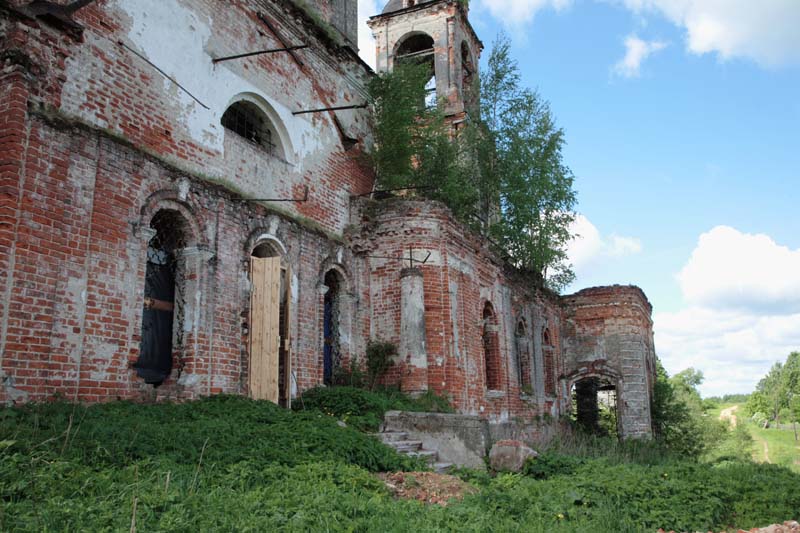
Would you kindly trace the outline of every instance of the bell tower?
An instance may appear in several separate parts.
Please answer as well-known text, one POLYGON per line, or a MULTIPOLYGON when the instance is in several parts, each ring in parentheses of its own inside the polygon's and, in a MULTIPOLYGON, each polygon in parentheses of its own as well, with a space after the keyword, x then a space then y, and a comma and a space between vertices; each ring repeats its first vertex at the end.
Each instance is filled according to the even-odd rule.
POLYGON ((431 67, 431 79, 426 87, 429 91, 428 104, 442 103, 446 118, 456 130, 476 111, 478 103, 477 85, 478 75, 478 65, 483 45, 468 20, 468 2, 464 0, 389 0, 381 14, 371 17, 368 22, 376 41, 377 71, 382 72, 391 71, 399 61, 412 61, 428 63, 431 67))

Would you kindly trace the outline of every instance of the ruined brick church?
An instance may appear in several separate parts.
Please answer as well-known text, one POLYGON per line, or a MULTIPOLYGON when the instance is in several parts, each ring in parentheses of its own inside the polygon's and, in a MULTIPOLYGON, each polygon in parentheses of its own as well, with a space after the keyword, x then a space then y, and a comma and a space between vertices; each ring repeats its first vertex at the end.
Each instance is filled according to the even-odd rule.
MULTIPOLYGON (((308 388, 332 383, 338 369, 363 358, 369 339, 392 340, 400 349, 386 380, 412 394, 430 390, 449 398, 458 411, 491 421, 556 419, 573 410, 573 390, 579 416, 596 417, 598 394, 614 390, 619 434, 623 437, 651 436, 650 404, 655 364, 650 304, 640 288, 614 285, 559 297, 509 266, 440 204, 413 198, 373 199, 375 181, 368 156, 373 141, 365 85, 374 73, 357 54, 357 1, 219 0, 0 0, 0 402, 16 403, 60 397, 78 401, 182 399, 224 393, 248 395, 286 405, 308 388)), ((394 62, 411 56, 432 65, 431 94, 441 102, 453 130, 468 121, 482 46, 469 21, 467 4, 456 0, 392 0, 369 23, 376 39, 378 71, 392 70, 394 62)))

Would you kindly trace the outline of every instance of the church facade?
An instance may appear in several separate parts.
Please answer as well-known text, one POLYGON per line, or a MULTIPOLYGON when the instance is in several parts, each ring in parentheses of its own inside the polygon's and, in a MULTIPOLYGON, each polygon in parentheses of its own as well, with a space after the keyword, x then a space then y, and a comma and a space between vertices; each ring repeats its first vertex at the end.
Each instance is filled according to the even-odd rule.
MULTIPOLYGON (((440 204, 417 199, 372 200, 375 179, 368 158, 373 136, 365 86, 374 72, 358 58, 356 0, 323 0, 312 6, 287 0, 80 0, 72 3, 1 0, 0 15, 0 400, 9 403, 43 401, 55 396, 81 401, 182 399, 221 393, 241 394, 286 405, 308 388, 332 384, 351 361, 361 361, 372 338, 395 342, 400 354, 385 380, 414 395, 429 390, 448 397, 459 411, 493 420, 557 418, 574 410, 590 423, 597 411, 598 397, 613 392, 621 437, 651 436, 650 404, 655 366, 650 304, 640 289, 628 286, 594 287, 569 296, 554 295, 508 266, 440 204)), ((396 60, 411 57, 431 62, 431 93, 443 103, 449 124, 457 132, 476 104, 475 84, 482 45, 469 22, 467 6, 458 0, 393 0, 369 22, 376 39, 379 72, 391 70, 396 60)))

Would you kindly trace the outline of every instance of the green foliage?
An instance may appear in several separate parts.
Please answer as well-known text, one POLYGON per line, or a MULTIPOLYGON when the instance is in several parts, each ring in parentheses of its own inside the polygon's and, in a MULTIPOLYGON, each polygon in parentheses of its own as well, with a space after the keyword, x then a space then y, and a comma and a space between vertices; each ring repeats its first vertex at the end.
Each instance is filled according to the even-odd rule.
POLYGON ((429 198, 444 202, 459 220, 494 237, 498 249, 515 267, 540 274, 556 290, 568 285, 574 277, 566 255, 566 245, 571 237, 569 227, 574 218, 575 196, 572 173, 563 161, 564 131, 556 127, 551 107, 534 91, 521 87, 518 66, 510 58, 509 40, 502 36, 496 42, 480 80, 480 112, 452 139, 440 107, 431 109, 424 106, 424 85, 430 75, 429 65, 401 63, 391 72, 375 77, 369 87, 374 109, 376 144, 372 157, 380 189, 423 187, 417 191, 429 198))
POLYGON ((367 379, 370 390, 374 390, 375 386, 380 378, 393 364, 393 359, 397 354, 397 347, 391 342, 376 340, 372 340, 367 344, 366 353, 367 379))
POLYGON ((756 415, 756 413, 766 413, 770 411, 770 406, 769 401, 765 394, 757 391, 750 395, 745 405, 746 412, 752 416, 756 415))
POLYGON ((669 450, 685 457, 698 459, 705 454, 716 454, 714 450, 729 438, 726 425, 718 420, 708 417, 706 411, 708 405, 701 398, 697 388, 704 379, 702 372, 691 368, 681 371, 671 378, 667 374, 660 361, 657 360, 657 374, 651 408, 655 436, 669 450))
POLYGON ((425 84, 429 76, 428 66, 406 63, 399 63, 392 72, 380 74, 372 78, 368 86, 375 124, 375 146, 372 153, 373 163, 378 180, 378 189, 392 189, 414 185, 412 161, 419 148, 421 139, 420 126, 427 114, 424 104, 425 96, 425 84))
POLYGON ((790 401, 790 405, 791 421, 796 423, 800 423, 800 394, 795 394, 790 401))
POLYGON ((753 413, 760 411, 767 413, 770 419, 780 422, 782 410, 787 409, 784 413, 792 417, 790 405, 793 398, 800 395, 800 352, 791 352, 784 363, 776 362, 765 377, 760 380, 752 396, 756 397, 748 406, 748 410, 753 413))
POLYGON ((350 387, 317 387, 304 392, 301 399, 293 403, 294 409, 316 410, 333 417, 340 419, 346 423, 364 431, 375 431, 382 421, 385 412, 391 410, 399 410, 417 412, 453 412, 453 408, 447 400, 429 391, 420 397, 415 399, 393 390, 373 391, 350 387))
POLYGON ((621 531, 653 531, 659 527, 687 531, 733 529, 767 525, 794 516, 800 505, 799 476, 777 466, 724 461, 711 466, 652 452, 655 443, 616 443, 599 439, 559 444, 584 454, 579 457, 567 456, 553 448, 527 466, 526 475, 501 475, 491 479, 487 474, 462 469, 456 472, 481 490, 445 507, 395 499, 371 470, 417 467, 371 437, 337 425, 335 420, 318 412, 290 413, 267 403, 226 396, 182 404, 140 405, 120 402, 86 407, 61 403, 0 410, 0 530, 28 532, 51 531, 118 531, 135 529, 141 531, 361 531, 365 532, 450 531, 616 532, 621 531))

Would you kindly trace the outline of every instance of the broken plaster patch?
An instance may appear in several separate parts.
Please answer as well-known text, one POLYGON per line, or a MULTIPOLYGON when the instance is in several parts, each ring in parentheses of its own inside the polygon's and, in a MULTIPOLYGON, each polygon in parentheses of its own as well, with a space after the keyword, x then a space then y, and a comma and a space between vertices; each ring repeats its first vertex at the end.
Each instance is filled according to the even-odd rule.
POLYGON ((109 379, 109 375, 108 370, 112 364, 114 355, 117 350, 117 345, 110 343, 100 343, 94 350, 94 357, 92 358, 95 363, 95 370, 90 371, 90 378, 95 381, 105 381, 109 379))

